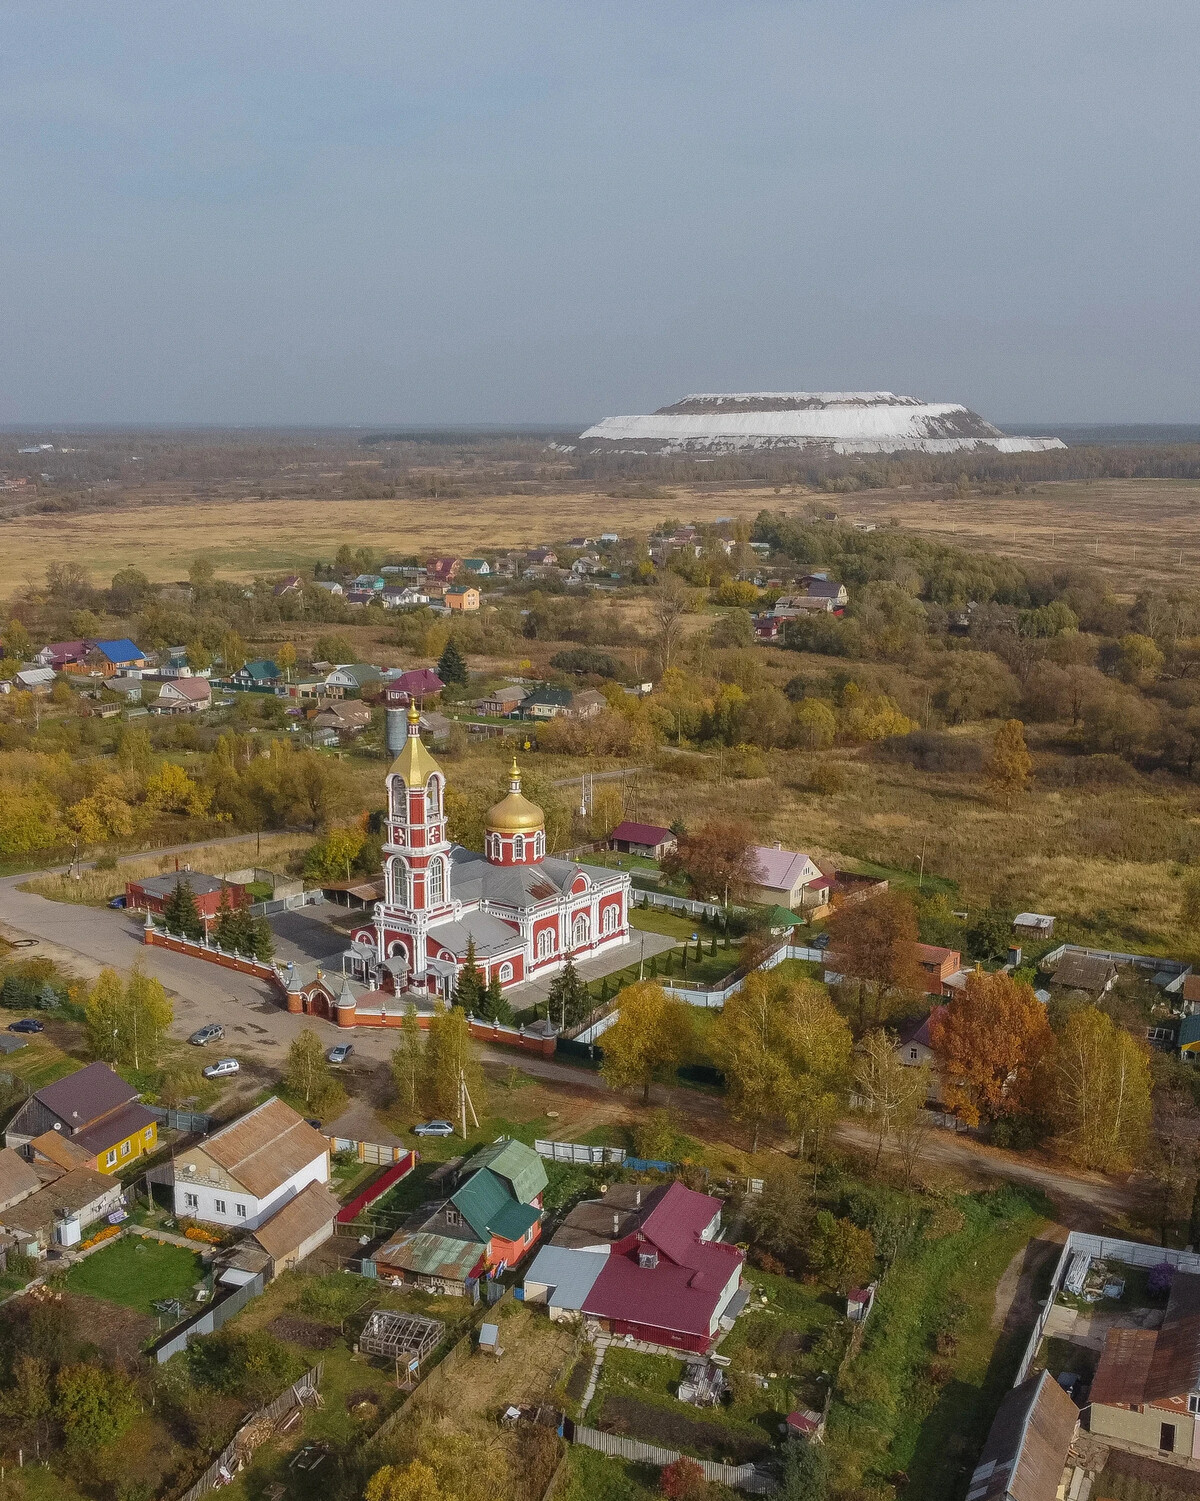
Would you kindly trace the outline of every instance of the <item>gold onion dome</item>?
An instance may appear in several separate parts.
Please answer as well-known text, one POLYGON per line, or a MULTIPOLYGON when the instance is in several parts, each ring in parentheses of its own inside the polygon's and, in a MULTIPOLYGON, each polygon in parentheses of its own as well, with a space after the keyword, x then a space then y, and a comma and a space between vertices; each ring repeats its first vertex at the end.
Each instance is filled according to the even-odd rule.
POLYGON ((544 814, 542 809, 525 798, 520 791, 521 775, 514 755, 510 773, 510 792, 488 810, 485 821, 486 831, 498 833, 526 833, 544 830, 544 814))
POLYGON ((406 718, 408 729, 405 744, 392 764, 389 774, 398 774, 409 788, 424 786, 431 774, 442 772, 439 764, 423 744, 419 736, 420 711, 414 701, 410 703, 406 718))

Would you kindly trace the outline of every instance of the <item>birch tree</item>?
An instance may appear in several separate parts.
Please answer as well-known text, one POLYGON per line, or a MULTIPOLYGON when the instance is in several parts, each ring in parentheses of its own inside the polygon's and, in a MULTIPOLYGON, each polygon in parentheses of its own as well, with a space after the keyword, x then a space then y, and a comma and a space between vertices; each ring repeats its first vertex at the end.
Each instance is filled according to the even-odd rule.
POLYGON ((1146 1144, 1151 1118, 1151 1082, 1146 1048, 1093 1005, 1072 1012, 1059 1038, 1052 1090, 1052 1111, 1065 1152, 1082 1166, 1106 1172, 1128 1170, 1146 1144))

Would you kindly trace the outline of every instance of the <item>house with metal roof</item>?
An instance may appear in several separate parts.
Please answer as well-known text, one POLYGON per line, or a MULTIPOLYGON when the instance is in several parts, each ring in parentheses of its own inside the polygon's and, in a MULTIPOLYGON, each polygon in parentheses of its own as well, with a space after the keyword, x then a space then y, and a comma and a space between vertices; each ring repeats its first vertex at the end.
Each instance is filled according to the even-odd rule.
POLYGON ((1012 1387, 1003 1399, 967 1489, 966 1501, 1055 1501, 1063 1492, 1064 1473, 1080 1417, 1074 1402, 1048 1371, 1043 1371, 1012 1387))
POLYGON ((231 686, 247 689, 269 687, 279 682, 282 674, 276 663, 269 659, 256 659, 248 662, 234 672, 230 673, 228 680, 231 686))
POLYGON ((773 846, 751 846, 749 851, 755 882, 749 892, 750 901, 764 905, 779 905, 790 910, 799 910, 805 907, 824 906, 828 899, 831 882, 808 853, 790 851, 777 844, 773 846))
POLYGON ((678 838, 669 828, 630 820, 623 820, 614 827, 608 837, 609 846, 616 851, 658 859, 677 848, 678 838))
POLYGON ((131 668, 141 668, 148 665, 148 657, 130 638, 117 638, 108 640, 99 640, 92 643, 93 652, 89 652, 89 659, 93 659, 99 670, 106 675, 131 668))
POLYGON ((545 1302, 557 1319, 579 1314, 614 1335, 628 1335, 651 1344, 706 1354, 748 1301, 741 1282, 744 1252, 719 1240, 721 1201, 675 1182, 642 1195, 637 1185, 614 1185, 603 1198, 575 1208, 546 1251, 540 1252, 526 1279, 527 1299, 545 1302))
POLYGON ((442 1292, 463 1293, 469 1280, 520 1262, 539 1238, 546 1173, 541 1158, 523 1143, 502 1138, 474 1155, 463 1170, 465 1181, 437 1210, 415 1226, 400 1231, 373 1255, 380 1277, 442 1292))
POLYGON ((216 1133, 178 1153, 173 1162, 173 1195, 175 1212, 179 1216, 237 1229, 256 1230, 312 1183, 329 1184, 329 1141, 287 1104, 275 1096, 216 1133))
POLYGON ((1200 1275, 1175 1270, 1164 1320, 1160 1328, 1114 1327, 1108 1331, 1090 1392, 1090 1431, 1105 1443, 1136 1452, 1169 1454, 1192 1471, 1200 1467, 1200 1275))
POLYGON ((156 1148, 158 1119, 140 1100, 139 1093, 103 1062, 95 1062, 37 1091, 22 1105, 5 1131, 5 1145, 24 1148, 48 1131, 56 1132, 84 1151, 87 1166, 102 1173, 113 1173, 156 1148))

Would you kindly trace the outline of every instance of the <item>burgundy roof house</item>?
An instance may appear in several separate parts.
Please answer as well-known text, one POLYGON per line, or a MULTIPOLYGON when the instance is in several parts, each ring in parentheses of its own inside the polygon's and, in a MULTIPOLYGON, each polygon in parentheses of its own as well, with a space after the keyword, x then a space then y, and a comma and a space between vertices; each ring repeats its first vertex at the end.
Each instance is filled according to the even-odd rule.
POLYGON ((618 851, 658 859, 677 848, 677 836, 667 827, 626 820, 615 826, 609 836, 610 847, 618 851))
POLYGON ((407 707, 414 698, 420 701, 436 697, 446 686, 433 668, 410 669, 389 679, 384 689, 384 701, 390 707, 407 707))
MULTIPOLYGON (((707 1353, 747 1301, 740 1283, 744 1252, 715 1239, 720 1225, 721 1201, 674 1183, 647 1196, 644 1207, 630 1218, 618 1213, 618 1228, 628 1231, 605 1246, 604 1237, 590 1249, 547 1248, 532 1265, 526 1279, 533 1284, 578 1282, 581 1295, 572 1301, 577 1312, 612 1334, 699 1353, 707 1353)), ((553 1290, 546 1300, 554 1310, 553 1290)))

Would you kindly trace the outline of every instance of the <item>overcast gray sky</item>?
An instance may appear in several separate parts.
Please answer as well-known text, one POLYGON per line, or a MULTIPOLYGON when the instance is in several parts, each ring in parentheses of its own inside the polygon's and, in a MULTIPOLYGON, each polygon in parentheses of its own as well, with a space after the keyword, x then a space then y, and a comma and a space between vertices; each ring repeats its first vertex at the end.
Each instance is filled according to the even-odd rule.
POLYGON ((555 423, 650 410, 694 390, 877 388, 966 402, 994 419, 1200 421, 1199 149, 1200 4, 1192 0, 454 0, 416 5, 400 0, 0 1, 0 422, 555 423))

